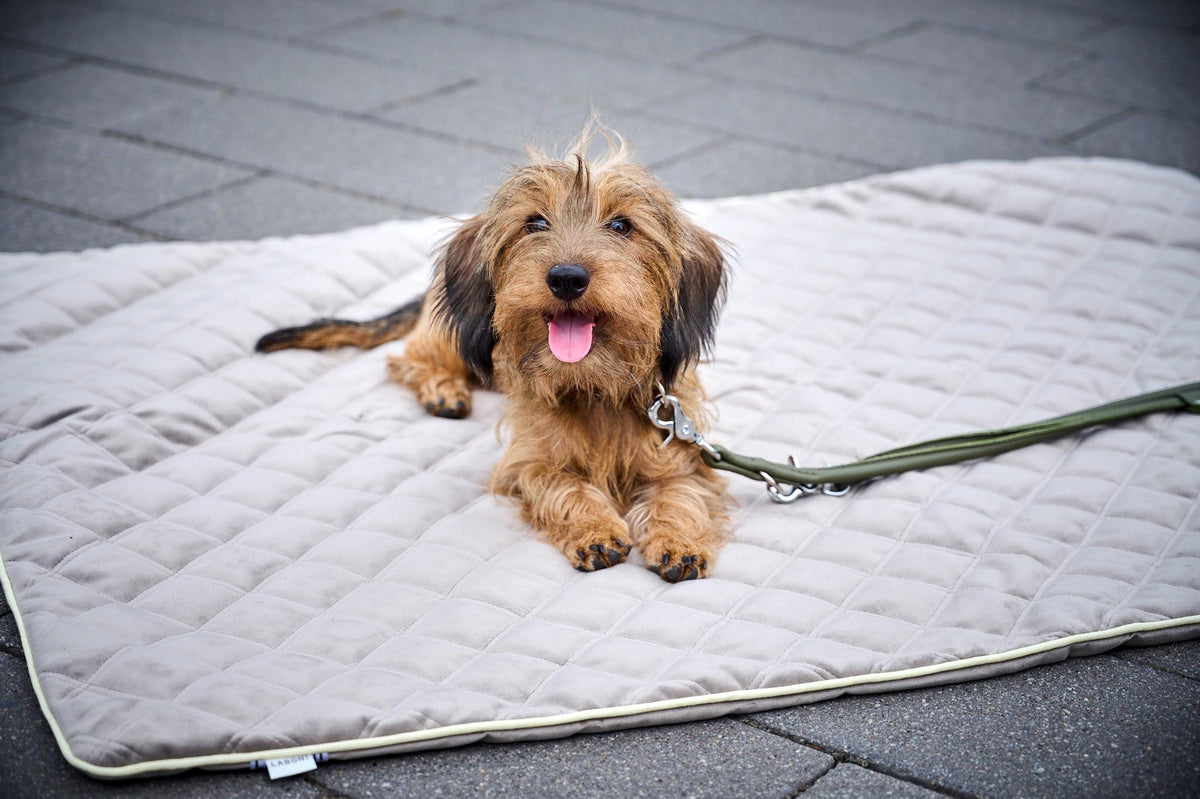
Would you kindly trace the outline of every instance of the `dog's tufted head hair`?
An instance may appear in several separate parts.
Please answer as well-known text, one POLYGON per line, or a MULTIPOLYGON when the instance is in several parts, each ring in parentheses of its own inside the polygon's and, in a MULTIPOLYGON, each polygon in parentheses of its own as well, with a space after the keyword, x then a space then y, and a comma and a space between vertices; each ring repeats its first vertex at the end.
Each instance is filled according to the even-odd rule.
POLYGON ((720 241, 690 220, 673 197, 648 170, 632 160, 622 140, 609 138, 609 153, 595 162, 586 158, 591 137, 585 134, 566 159, 554 159, 533 153, 531 162, 514 170, 494 194, 483 212, 464 222, 440 252, 435 312, 450 330, 464 361, 486 384, 495 377, 507 392, 517 391, 556 404, 572 398, 591 398, 622 405, 630 396, 644 397, 657 380, 669 388, 681 372, 709 349, 724 293, 727 266, 720 241))

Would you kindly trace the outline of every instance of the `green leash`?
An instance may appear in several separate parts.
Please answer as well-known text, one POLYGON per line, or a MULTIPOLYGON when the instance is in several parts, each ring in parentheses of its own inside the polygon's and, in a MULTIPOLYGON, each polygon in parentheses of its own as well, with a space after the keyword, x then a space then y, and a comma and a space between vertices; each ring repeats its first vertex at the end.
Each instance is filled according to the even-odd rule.
POLYGON ((1184 410, 1200 413, 1200 382, 1194 382, 1121 400, 1041 421, 996 430, 950 436, 885 451, 855 462, 833 467, 798 468, 791 458, 784 464, 735 453, 724 447, 708 443, 681 409, 678 399, 662 391, 649 410, 650 422, 669 432, 664 444, 675 438, 701 446, 703 460, 710 466, 764 482, 772 499, 782 503, 792 502, 804 495, 819 492, 830 495, 843 495, 854 485, 875 478, 993 456, 1016 449, 1068 435, 1096 426, 1107 425, 1158 412, 1184 410), (662 418, 665 408, 670 418, 662 418))

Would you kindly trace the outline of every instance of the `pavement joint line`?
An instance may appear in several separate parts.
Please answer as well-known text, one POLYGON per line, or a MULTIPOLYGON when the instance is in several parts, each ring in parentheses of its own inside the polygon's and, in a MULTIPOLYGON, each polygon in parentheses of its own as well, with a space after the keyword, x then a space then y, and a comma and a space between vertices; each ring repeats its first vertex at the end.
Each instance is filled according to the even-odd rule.
POLYGON ((258 181, 267 176, 267 170, 260 171, 217 185, 208 188, 195 193, 170 200, 152 208, 116 220, 126 224, 131 224, 146 217, 158 212, 171 209, 191 202, 218 194, 222 192, 258 181))
POLYGON ((647 164, 648 168, 657 171, 673 165, 682 160, 713 150, 726 146, 738 140, 738 136, 727 133, 711 141, 700 144, 659 161, 647 164))
MULTIPOLYGON (((271 99, 301 107, 339 114, 469 146, 481 146, 502 154, 511 155, 514 151, 470 139, 461 138, 409 124, 399 123, 370 116, 366 113, 352 112, 286 97, 240 88, 169 73, 164 73, 151 69, 143 68, 150 74, 167 75, 189 79, 200 85, 221 87, 250 96, 271 99)), ((1023 140, 1051 143, 1006 129, 983 125, 976 125, 921 112, 910 112, 875 103, 819 93, 807 93, 754 78, 744 78, 750 83, 775 89, 790 91, 852 106, 857 106, 915 118, 951 124, 967 129, 1018 137, 1023 140)), ((893 58, 857 52, 841 47, 835 47, 759 32, 761 39, 772 39, 799 44, 821 50, 902 65, 911 68, 915 67, 926 71, 947 74, 958 74, 953 70, 917 64, 893 58)), ((397 63, 390 59, 373 57, 359 52, 295 37, 272 37, 258 33, 254 38, 276 41, 289 42, 311 48, 355 57, 363 61, 393 65, 397 63)), ((554 39, 494 30, 483 25, 463 21, 455 17, 433 18, 449 26, 485 31, 501 38, 512 38, 557 43, 554 39)), ((678 63, 669 65, 663 61, 628 58, 645 63, 651 63, 688 74, 711 78, 725 78, 728 76, 703 69, 703 64, 678 63)), ((57 53, 68 53, 105 63, 123 64, 123 62, 112 62, 108 59, 98 59, 58 48, 48 48, 57 53)), ((615 6, 646 13, 656 13, 618 2, 615 6)), ((702 21, 674 14, 658 14, 697 23, 702 21)), ((367 22, 361 20, 349 27, 359 27, 367 22)), ((0 36, 0 42, 8 38, 0 36)), ((370 19, 379 19, 379 14, 370 19)), ((137 65, 124 65, 131 68, 137 65)), ((392 12, 385 12, 384 16, 392 12)))
MULTIPOLYGON (((36 68, 5 77, 0 79, 0 86, 6 86, 57 72, 68 70, 79 65, 81 61, 79 56, 67 58, 62 62, 44 67, 36 68)), ((26 52, 36 52, 27 49, 26 52)))
POLYGON ((24 650, 20 647, 11 647, 7 645, 0 645, 0 655, 10 656, 18 659, 24 661, 24 650))
MULTIPOLYGON (((599 47, 576 42, 566 43, 555 37, 515 31, 493 27, 488 24, 458 17, 447 17, 437 20, 443 24, 514 41, 518 44, 523 41, 568 48, 593 54, 612 61, 652 66, 670 71, 687 73, 690 66, 689 57, 682 61, 671 61, 649 57, 641 57, 627 52, 617 52, 599 47)), ((625 10, 644 11, 635 7, 621 7, 625 10)))
MULTIPOLYGON (((361 112, 327 106, 312 102, 241 87, 237 87, 204 79, 96 56, 75 53, 71 51, 50 47, 44 50, 57 54, 68 53, 77 57, 81 63, 89 63, 116 69, 134 74, 183 83, 187 85, 221 92, 225 96, 244 96, 277 104, 365 122, 379 126, 402 130, 453 143, 491 151, 503 155, 512 155, 514 151, 494 145, 372 116, 367 112, 361 112)), ((396 100, 400 102, 430 95, 441 89, 447 89, 459 85, 462 80, 428 91, 396 100)), ((6 40, 0 35, 0 44, 6 40)))
POLYGON ((1128 658, 1122 647, 1107 653, 1113 657, 1129 664, 1146 667, 1156 671, 1185 679, 1196 683, 1200 683, 1200 678, 1189 675, 1162 665, 1154 664, 1128 658))
POLYGON ((343 792, 331 787, 320 780, 320 769, 315 770, 300 776, 300 780, 319 790, 321 799, 356 799, 355 795, 343 792))
POLYGON ((684 22, 695 25, 701 25, 719 30, 740 32, 764 35, 769 35, 762 31, 731 23, 717 21, 666 10, 644 7, 631 0, 616 0, 612 2, 603 2, 603 0, 566 0, 577 5, 587 5, 602 9, 619 8, 623 10, 636 12, 649 16, 672 22, 684 22))
MULTIPOLYGON (((785 144, 774 140, 748 133, 733 134, 724 129, 688 122, 694 128, 711 133, 728 135, 730 143, 739 140, 786 150, 798 154, 805 154, 838 161, 875 170, 879 172, 887 172, 902 168, 901 166, 866 161, 842 154, 810 147, 785 144)), ((677 123, 676 119, 664 114, 660 114, 643 109, 636 112, 651 119, 662 122, 677 123)), ((671 164, 677 159, 671 158, 659 163, 658 169, 671 164)))
POLYGON ((311 47, 314 43, 311 38, 327 35, 373 22, 382 22, 397 17, 399 10, 403 15, 403 9, 381 9, 373 13, 368 12, 361 16, 346 20, 326 26, 316 28, 284 37, 279 37, 282 41, 311 47))
MULTIPOLYGON (((1042 85, 1044 82, 1058 79, 1097 63, 1099 59, 1092 53, 1081 53, 1080 57, 1053 68, 1042 74, 1035 76, 1024 81, 1024 87, 1028 89, 1040 89, 1049 88, 1042 85)), ((1070 95, 1079 94, 1076 92, 1063 92, 1070 95)))
MULTIPOLYGON (((168 14, 164 17, 165 12, 149 11, 134 7, 103 5, 97 5, 92 7, 124 11, 147 18, 161 20, 183 25, 193 24, 197 27, 223 33, 231 33, 260 41, 297 47, 301 49, 346 57, 361 63, 397 69, 397 62, 372 56, 356 51, 331 46, 298 36, 275 36, 259 31, 251 31, 168 14)), ((125 69, 133 73, 178 80, 199 86, 211 87, 215 86, 250 93, 254 91, 192 76, 79 52, 69 49, 16 38, 19 30, 12 32, 0 33, 0 45, 18 45, 25 49, 48 54, 69 56, 80 61, 125 69)), ((266 97, 278 97, 265 93, 260 94, 266 97)))
POLYGON ((1026 45, 1042 49, 1058 51, 1065 51, 1081 56, 1093 54, 1073 44, 1068 44, 1058 40, 1032 39, 1009 32, 988 30, 957 22, 943 22, 939 21, 931 26, 943 28, 956 32, 974 35, 980 38, 1009 43, 1026 45))
MULTIPOLYGON (((371 194, 291 174, 253 163, 239 161, 109 128, 98 128, 81 125, 57 118, 0 107, 0 114, 10 115, 17 121, 29 120, 63 129, 134 144, 170 154, 181 154, 216 164, 250 170, 255 173, 188 197, 170 201, 145 212, 141 212, 125 219, 135 219, 158 210, 254 179, 266 177, 279 177, 315 188, 387 205, 408 212, 436 216, 443 212, 421 206, 416 206, 371 194)), ((35 204, 41 204, 50 209, 110 224, 117 224, 121 221, 86 215, 19 195, 11 195, 35 204)), ((0 188, 0 194, 9 193, 0 188)))
POLYGON ((97 224, 111 227, 138 234, 163 243, 178 240, 153 231, 146 230, 122 221, 98 216, 77 210, 60 206, 0 188, 0 196, 29 205, 97 224))
POLYGON ((983 799, 983 797, 912 774, 895 769, 866 757, 847 750, 830 749, 800 735, 787 732, 751 716, 743 716, 736 720, 754 728, 786 739, 794 743, 804 746, 832 757, 837 764, 849 763, 883 775, 958 799, 983 799))
MULTIPOLYGON (((129 14, 135 17, 154 19, 184 26, 190 25, 198 28, 222 33, 239 35, 261 41, 297 45, 307 49, 321 49, 314 46, 315 42, 304 37, 322 35, 326 32, 320 28, 296 34, 284 35, 212 20, 175 13, 167 10, 109 2, 105 0, 85 0, 86 4, 94 8, 129 14)), ((377 21, 394 15, 395 10, 373 11, 365 8, 363 15, 329 27, 334 30, 343 27, 352 27, 377 21)), ((361 61, 375 61, 376 59, 366 58, 360 53, 341 53, 361 61)))
POLYGON ((1080 46, 1084 46, 1087 40, 1099 35, 1108 31, 1117 29, 1126 25, 1122 21, 1111 16, 1105 15, 1100 15, 1095 24, 1067 38, 1080 46))
MULTIPOLYGON (((135 74, 182 82, 194 86, 222 92, 224 96, 244 96, 283 106, 287 106, 363 122, 377 126, 412 133, 455 144, 488 151, 499 155, 512 156, 518 154, 515 150, 414 125, 371 116, 369 112, 362 112, 330 107, 316 103, 225 84, 96 56, 75 53, 57 48, 45 48, 54 53, 69 53, 78 57, 81 62, 98 64, 135 74)), ((404 102, 436 93, 438 88, 430 91, 399 99, 394 102, 404 102)), ((218 157, 193 151, 186 151, 217 160, 225 160, 218 157)), ((463 82, 448 84, 439 88, 447 91, 463 82)), ((91 129, 69 123, 61 124, 86 130, 91 129)), ((115 131, 104 131, 112 135, 129 136, 115 131)), ((143 143, 156 143, 148 139, 137 139, 143 143)), ((51 117, 37 117, 46 121, 55 119, 51 117)), ((25 111, 22 118, 32 118, 25 111)), ((0 44, 6 40, 0 35, 0 44)))
MULTIPOLYGON (((814 90, 801 89, 752 78, 741 78, 741 82, 757 87, 829 102, 835 104, 885 113, 901 117, 935 123, 950 127, 1002 136, 1018 141, 1050 144, 1053 140, 988 124, 969 122, 924 111, 914 111, 886 105, 873 101, 836 95, 814 90)), ((715 72, 704 72, 705 77, 729 77, 715 72)), ((1104 98, 1087 97, 1087 99, 1095 100, 1104 98)), ((1069 96, 1075 93, 1066 92, 1069 96)), ((907 66, 913 65, 902 62, 907 66)), ((1114 102, 1109 98, 1107 102, 1114 102)))
POLYGON ((866 38, 848 47, 847 52, 863 55, 875 55, 868 52, 868 48, 912 34, 934 26, 926 19, 919 19, 914 21, 866 38))
MULTIPOLYGON (((179 82, 190 86, 208 89, 221 89, 229 91, 234 89, 226 85, 178 73, 170 72, 93 55, 80 53, 59 47, 28 42, 20 42, 36 52, 45 54, 69 56, 81 64, 98 65, 132 74, 179 82)), ((19 41, 0 34, 0 45, 19 41)))
POLYGON ((713 58, 743 49, 758 43, 768 38, 766 33, 758 32, 750 35, 746 38, 697 53, 689 58, 695 63, 688 65, 693 66, 713 58))
POLYGON ((217 32, 231 33, 263 41, 281 41, 283 37, 274 36, 262 31, 244 28, 226 23, 174 13, 168 10, 108 2, 104 0, 85 0, 84 5, 94 9, 127 14, 133 16, 179 24, 217 32))
POLYGON ((1055 139, 1052 143, 1064 146, 1071 145, 1091 134, 1137 114, 1138 109, 1134 106, 1129 106, 1105 117, 1095 121, 1077 130, 1055 139))
POLYGON ((426 12, 418 12, 418 14, 424 17, 436 19, 443 21, 460 21, 474 13, 488 12, 510 8, 518 7, 526 3, 528 0, 497 0, 494 2, 469 10, 461 10, 442 15, 431 15, 426 12))
POLYGON ((786 795, 786 799, 794 799, 802 795, 813 787, 818 782, 836 768, 840 764, 837 760, 831 758, 831 762, 820 770, 818 774, 810 779, 802 780, 796 788, 786 795))
MULTIPOLYGON (((258 174, 250 177, 277 177, 300 183, 309 187, 330 191, 358 199, 384 204, 403 211, 429 216, 444 216, 444 212, 422 206, 418 206, 339 186, 250 163, 243 162, 145 138, 137 135, 119 131, 105 130, 105 135, 114 139, 151 147, 170 153, 184 154, 223 165, 253 170, 258 174)), ((159 210, 172 202, 152 209, 159 210)))
POLYGON ((440 87, 415 95, 397 100, 388 101, 378 106, 365 110, 363 113, 373 118, 408 105, 428 100, 437 97, 449 95, 467 88, 479 85, 479 80, 475 78, 467 78, 455 83, 440 87))

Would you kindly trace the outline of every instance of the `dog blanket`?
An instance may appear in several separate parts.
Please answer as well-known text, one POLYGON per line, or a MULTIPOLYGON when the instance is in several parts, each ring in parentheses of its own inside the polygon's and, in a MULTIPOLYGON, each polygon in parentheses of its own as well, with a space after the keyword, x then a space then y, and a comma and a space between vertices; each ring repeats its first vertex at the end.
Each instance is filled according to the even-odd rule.
MULTIPOLYGON (((1193 637, 1200 628, 1200 416, 1162 414, 980 461, 878 480, 842 498, 816 495, 779 507, 756 482, 733 477, 734 532, 707 580, 669 585, 646 569, 636 553, 616 568, 583 575, 520 522, 514 505, 485 491, 502 446, 502 396, 479 391, 471 418, 434 419, 385 375, 385 355, 403 341, 375 351, 253 353, 262 332, 328 315, 367 319, 423 292, 444 220, 398 221, 337 234, 234 243, 129 245, 101 251, 0 257, 0 547, 6 596, 18 620, 35 689, 66 758, 94 776, 121 777, 311 753, 343 757, 488 740, 528 739, 766 709, 839 695, 977 678, 1116 646, 1193 637)), ((1176 171, 1119 161, 1062 159, 1019 163, 977 162, 905 172, 816 189, 688 204, 697 221, 737 245, 738 258, 713 360, 701 369, 720 418, 709 438, 740 452, 819 467, 915 441, 1043 418, 1200 377, 1200 181, 1176 171)))

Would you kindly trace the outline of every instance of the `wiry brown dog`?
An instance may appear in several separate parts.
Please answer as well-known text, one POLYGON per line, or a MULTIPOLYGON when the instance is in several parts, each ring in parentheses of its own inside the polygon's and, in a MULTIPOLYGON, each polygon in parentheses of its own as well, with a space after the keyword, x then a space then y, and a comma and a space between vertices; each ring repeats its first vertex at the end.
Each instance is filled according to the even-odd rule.
POLYGON ((361 323, 329 320, 267 334, 257 344, 260 352, 292 347, 373 346, 411 333, 403 354, 389 358, 389 370, 434 415, 460 418, 470 411, 472 383, 500 388, 510 399, 505 421, 511 440, 494 476, 492 490, 519 498, 524 519, 545 534, 583 572, 622 563, 635 543, 651 569, 670 582, 706 576, 725 533, 728 503, 723 482, 689 446, 661 446, 663 434, 649 423, 647 412, 660 382, 697 416, 706 401, 693 367, 709 344, 724 291, 726 264, 716 239, 686 218, 669 192, 617 144, 603 161, 588 163, 586 136, 566 161, 539 157, 510 175, 481 214, 464 222, 440 252, 431 288, 423 298, 379 319, 361 323))

